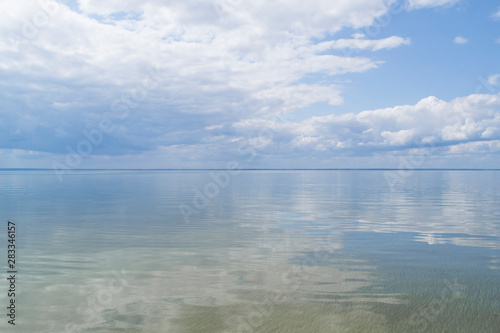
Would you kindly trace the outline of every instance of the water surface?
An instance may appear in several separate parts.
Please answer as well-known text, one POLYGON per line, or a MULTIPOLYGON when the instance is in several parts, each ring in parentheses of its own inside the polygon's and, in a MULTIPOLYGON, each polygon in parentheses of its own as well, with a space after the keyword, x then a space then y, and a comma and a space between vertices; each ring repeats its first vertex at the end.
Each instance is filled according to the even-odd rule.
MULTIPOLYGON (((103 171, 70 171, 60 183, 52 171, 0 170, 0 214, 6 225, 9 219, 17 223, 18 263, 17 332, 96 332, 465 332, 497 332, 500 325, 500 171, 417 171, 393 185, 387 182, 387 171, 346 170, 336 171, 245 171, 217 179, 209 170, 187 171, 103 171)), ((0 296, 0 304, 8 304, 5 281, 0 296)), ((0 235, 3 254, 6 248, 6 228, 0 235)), ((4 315, 0 329, 10 328, 4 315)))

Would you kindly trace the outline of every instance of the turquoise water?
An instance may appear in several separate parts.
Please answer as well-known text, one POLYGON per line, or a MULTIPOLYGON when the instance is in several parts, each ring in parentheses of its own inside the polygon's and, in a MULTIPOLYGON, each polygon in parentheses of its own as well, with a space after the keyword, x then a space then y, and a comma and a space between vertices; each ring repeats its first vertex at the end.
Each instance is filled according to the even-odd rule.
POLYGON ((0 331, 31 332, 330 332, 499 332, 500 322, 500 171, 418 171, 394 184, 388 184, 386 171, 245 171, 215 176, 208 171, 70 171, 60 183, 52 171, 0 171, 0 215, 5 224, 0 233, 1 261, 0 305, 5 309, 8 304, 6 272, 7 220, 15 221, 17 229, 16 327, 8 325, 5 313, 0 324, 0 331))

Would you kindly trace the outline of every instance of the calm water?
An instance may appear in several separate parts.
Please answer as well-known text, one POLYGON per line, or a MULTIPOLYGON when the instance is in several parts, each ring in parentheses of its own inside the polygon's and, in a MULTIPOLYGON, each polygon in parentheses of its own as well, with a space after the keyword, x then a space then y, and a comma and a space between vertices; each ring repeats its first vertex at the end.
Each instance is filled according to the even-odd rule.
POLYGON ((0 171, 0 215, 4 225, 0 234, 2 252, 0 304, 3 309, 8 305, 6 275, 7 219, 17 223, 17 316, 15 329, 7 325, 6 310, 2 312, 1 331, 50 333, 71 332, 400 332, 499 332, 500 323, 500 171, 419 171, 390 188, 384 171, 247 171, 214 181, 209 171, 72 171, 60 183, 52 171, 5 171, 0 171), (208 198, 198 194, 207 190, 208 198))

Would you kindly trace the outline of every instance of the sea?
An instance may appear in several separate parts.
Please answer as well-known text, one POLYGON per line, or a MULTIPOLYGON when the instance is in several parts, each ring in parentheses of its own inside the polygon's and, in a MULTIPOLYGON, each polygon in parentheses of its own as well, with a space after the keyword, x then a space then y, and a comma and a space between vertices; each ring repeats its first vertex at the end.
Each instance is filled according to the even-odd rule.
POLYGON ((297 332, 500 332, 500 171, 489 170, 298 170, 68 170, 59 176, 51 170, 0 170, 0 284, 1 332, 38 333, 85 333, 244 332, 292 333, 297 332))

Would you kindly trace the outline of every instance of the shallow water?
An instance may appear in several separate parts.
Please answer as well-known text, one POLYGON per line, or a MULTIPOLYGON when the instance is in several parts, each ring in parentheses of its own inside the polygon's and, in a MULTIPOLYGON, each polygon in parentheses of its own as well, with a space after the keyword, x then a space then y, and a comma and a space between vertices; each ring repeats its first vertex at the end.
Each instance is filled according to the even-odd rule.
MULTIPOLYGON (((210 171, 70 171, 60 183, 52 171, 5 171, 0 171, 0 214, 6 227, 0 234, 2 253, 7 249, 7 219, 17 224, 17 263, 16 332, 25 332, 307 332, 497 332, 500 325, 500 171, 417 171, 395 183, 387 183, 388 171, 244 171, 214 180, 210 171), (199 191, 209 195, 200 199, 199 191)), ((0 304, 8 304, 6 278, 0 285, 0 304)), ((4 314, 0 329, 10 328, 4 314)))

